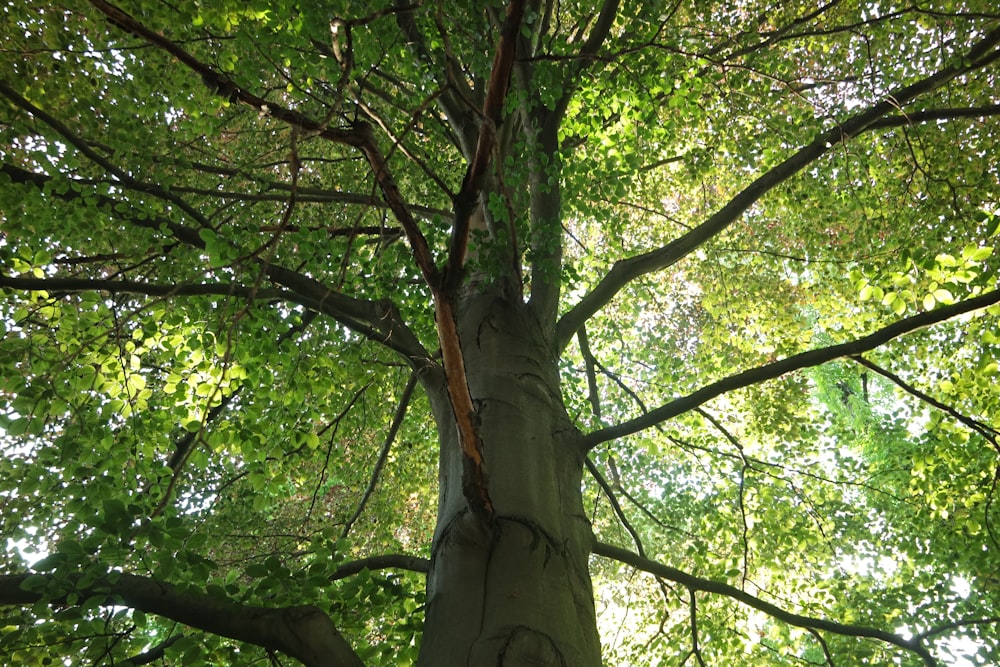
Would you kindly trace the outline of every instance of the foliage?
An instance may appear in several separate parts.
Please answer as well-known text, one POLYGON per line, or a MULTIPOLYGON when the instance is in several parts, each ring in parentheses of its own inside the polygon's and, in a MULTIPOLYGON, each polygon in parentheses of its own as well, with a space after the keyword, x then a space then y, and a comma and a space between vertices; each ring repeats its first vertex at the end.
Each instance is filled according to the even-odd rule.
POLYGON ((607 664, 994 664, 1000 662, 1000 509, 997 252, 1000 209, 998 72, 1000 16, 989 2, 933 2, 899 8, 878 2, 519 2, 511 79, 494 119, 489 111, 507 3, 475 2, 122 2, 7 2, 0 25, 0 334, 0 603, 16 603, 0 628, 0 652, 17 664, 142 664, 259 664, 283 650, 124 603, 123 574, 168 583, 206 605, 321 609, 367 664, 415 663, 427 593, 423 575, 436 529, 440 425, 415 379, 449 350, 440 304, 460 304, 449 268, 466 236, 471 245, 462 288, 530 302, 558 360, 564 407, 591 447, 583 500, 599 544, 627 546, 635 559, 596 551, 590 562, 607 664), (482 200, 484 224, 460 232, 482 200), (770 608, 818 621, 798 623, 770 608))

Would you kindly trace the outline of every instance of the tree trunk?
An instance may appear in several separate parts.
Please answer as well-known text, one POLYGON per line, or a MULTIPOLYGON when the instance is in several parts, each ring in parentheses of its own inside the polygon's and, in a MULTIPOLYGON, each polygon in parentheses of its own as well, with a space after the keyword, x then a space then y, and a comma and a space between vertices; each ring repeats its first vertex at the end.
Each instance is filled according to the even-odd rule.
POLYGON ((430 392, 442 445, 438 523, 433 543, 425 626, 419 664, 429 666, 557 665, 579 667, 600 666, 600 650, 588 564, 593 537, 582 503, 581 478, 585 453, 580 434, 566 415, 559 388, 556 356, 527 307, 492 295, 480 295, 463 299, 458 313, 469 388, 476 403, 494 519, 489 525, 470 512, 462 491, 462 464, 451 411, 443 390, 430 392))

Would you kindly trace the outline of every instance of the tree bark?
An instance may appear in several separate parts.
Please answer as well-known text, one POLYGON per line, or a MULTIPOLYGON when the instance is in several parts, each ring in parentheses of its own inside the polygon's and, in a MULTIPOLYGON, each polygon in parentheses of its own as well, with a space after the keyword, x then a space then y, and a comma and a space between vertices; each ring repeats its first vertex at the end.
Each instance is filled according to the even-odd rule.
MULTIPOLYGON (((300 661, 307 667, 363 667, 363 663, 326 614, 317 607, 311 605, 280 608, 241 606, 228 600, 183 590, 175 586, 149 578, 120 572, 86 585, 78 585, 79 576, 66 577, 63 582, 82 599, 96 595, 107 596, 106 604, 120 604, 164 617, 204 631, 282 652, 300 661)), ((16 575, 0 575, 0 605, 27 605, 43 600, 49 604, 61 604, 62 598, 47 598, 40 593, 21 587, 29 577, 48 576, 20 574, 16 575)))
POLYGON ((588 667, 602 664, 588 564, 594 536, 582 505, 581 486, 584 452, 582 436, 567 417, 561 400, 555 352, 527 307, 491 294, 465 297, 459 304, 459 325, 469 387, 475 402, 494 517, 488 523, 469 510, 462 488, 462 460, 450 408, 443 390, 429 392, 441 440, 439 512, 428 579, 428 605, 419 665, 551 665, 588 667))

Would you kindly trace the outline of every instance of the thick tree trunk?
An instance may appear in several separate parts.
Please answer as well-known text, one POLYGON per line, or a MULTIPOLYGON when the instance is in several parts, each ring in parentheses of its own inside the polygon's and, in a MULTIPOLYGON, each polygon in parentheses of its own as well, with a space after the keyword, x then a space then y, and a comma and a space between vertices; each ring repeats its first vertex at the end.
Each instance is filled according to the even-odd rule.
POLYGON ((460 327, 470 390, 477 405, 494 519, 489 525, 470 512, 462 491, 462 466, 452 418, 444 391, 430 392, 442 442, 439 514, 428 581, 428 604, 420 664, 428 666, 554 665, 584 667, 600 665, 600 651, 588 564, 593 535, 582 505, 581 482, 584 452, 579 431, 570 423, 561 401, 555 354, 526 307, 488 294, 465 299, 460 305, 460 327))

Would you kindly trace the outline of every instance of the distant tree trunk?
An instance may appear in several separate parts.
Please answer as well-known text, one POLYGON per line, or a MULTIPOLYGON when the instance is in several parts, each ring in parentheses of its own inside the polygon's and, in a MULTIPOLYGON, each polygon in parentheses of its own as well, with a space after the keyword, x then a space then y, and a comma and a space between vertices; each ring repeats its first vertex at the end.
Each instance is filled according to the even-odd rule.
POLYGON ((527 306, 491 295, 468 297, 460 304, 460 326, 470 391, 478 406, 490 495, 496 514, 490 526, 470 512, 462 491, 462 464, 445 390, 430 392, 442 442, 439 512, 428 582, 428 604, 420 664, 428 666, 554 665, 580 667, 600 666, 600 649, 588 563, 593 537, 582 503, 581 486, 584 452, 580 434, 565 412, 559 388, 556 356, 527 306))

